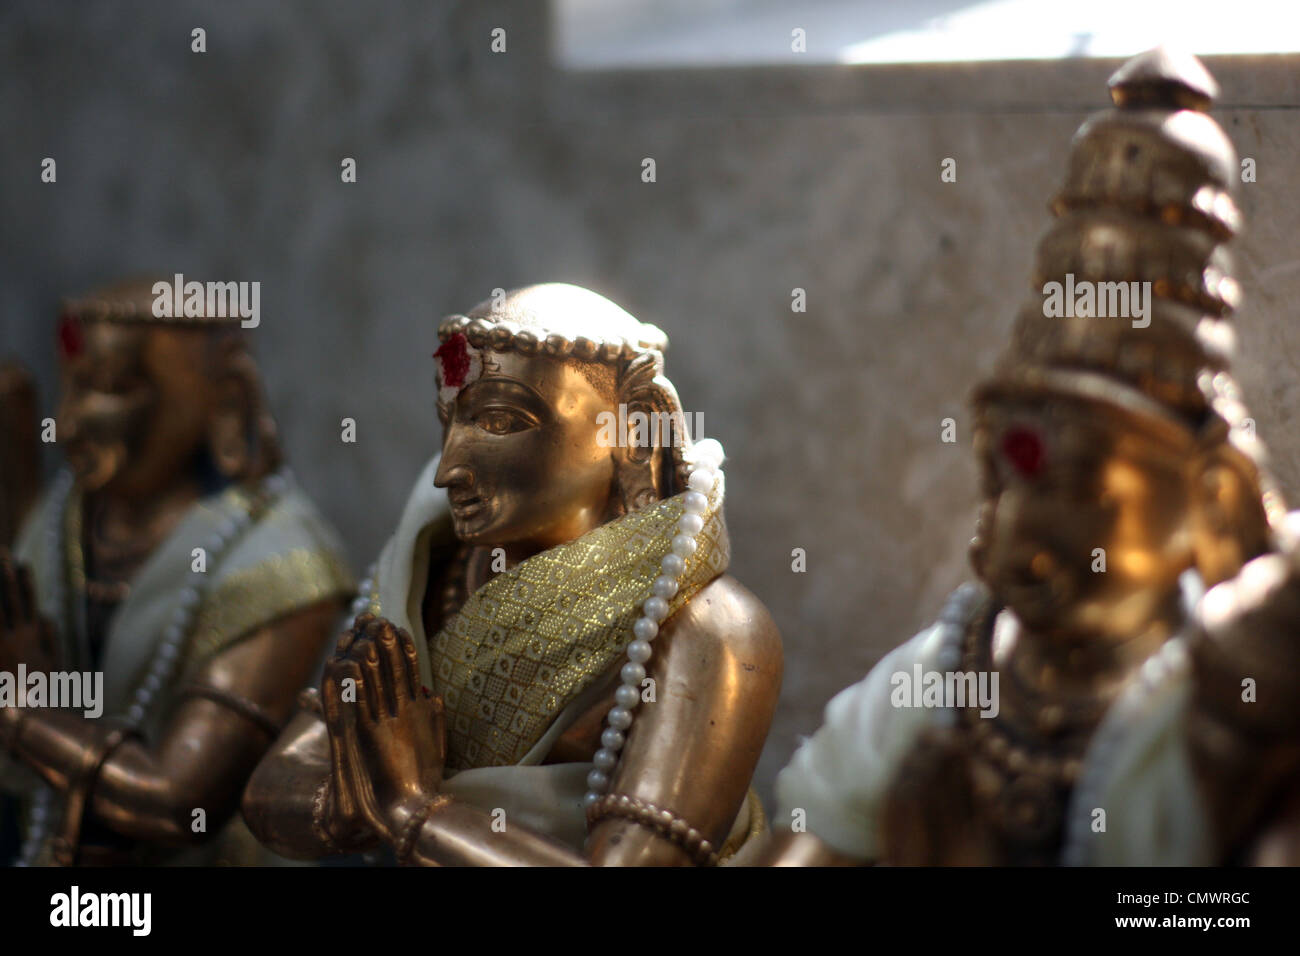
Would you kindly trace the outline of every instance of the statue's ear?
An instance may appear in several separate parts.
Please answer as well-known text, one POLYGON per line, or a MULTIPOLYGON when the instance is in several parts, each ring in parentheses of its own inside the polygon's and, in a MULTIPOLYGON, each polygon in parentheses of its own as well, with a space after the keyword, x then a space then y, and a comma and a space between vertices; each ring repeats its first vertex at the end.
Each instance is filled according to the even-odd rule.
POLYGON ((217 345, 218 353, 215 357, 216 379, 216 395, 209 427, 208 446, 210 457, 221 474, 233 482, 259 478, 273 470, 280 462, 274 422, 265 411, 259 374, 251 357, 238 341, 224 341, 217 345))
POLYGON ((690 438, 682 433, 685 421, 680 402, 672 385, 662 373, 663 361, 662 353, 651 351, 639 355, 631 361, 618 380, 617 401, 625 410, 626 429, 621 436, 621 447, 614 450, 619 493, 624 509, 629 512, 641 509, 672 493, 676 480, 675 465, 683 445, 690 438))
POLYGON ((233 379, 224 378, 217 385, 216 406, 212 414, 209 430, 208 445, 210 457, 220 473, 229 480, 236 480, 248 471, 252 454, 247 427, 249 412, 246 395, 233 379))
POLYGON ((1194 469, 1192 489, 1192 524, 1197 567, 1206 586, 1210 587, 1236 575, 1245 563, 1267 550, 1270 530, 1262 500, 1257 471, 1252 461, 1227 442, 1221 442, 1201 454, 1194 469))

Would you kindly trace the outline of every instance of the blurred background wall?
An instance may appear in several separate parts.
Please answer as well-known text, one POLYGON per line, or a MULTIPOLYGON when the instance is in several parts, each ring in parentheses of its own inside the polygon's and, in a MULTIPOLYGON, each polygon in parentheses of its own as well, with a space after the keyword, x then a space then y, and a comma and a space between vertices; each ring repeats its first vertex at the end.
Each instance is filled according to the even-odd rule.
MULTIPOLYGON (((965 554, 976 502, 965 397, 994 360, 1027 289, 1032 254, 1075 127, 1108 102, 1104 82, 1118 60, 877 66, 803 65, 573 73, 552 62, 546 3, 286 2, 59 4, 11 0, 0 12, 0 355, 17 355, 36 372, 47 411, 56 399, 54 324, 59 298, 142 270, 262 283, 262 326, 251 334, 296 474, 345 535, 355 567, 364 570, 392 529, 413 479, 438 443, 430 359, 438 317, 485 299, 492 289, 558 279, 592 287, 671 335, 667 366, 685 404, 728 449, 733 572, 769 605, 787 641, 784 696, 757 781, 765 797, 800 736, 817 728, 825 702, 935 615, 945 594, 969 575, 965 554), (58 183, 40 183, 40 161, 57 158, 58 183), (357 183, 340 182, 342 158, 357 159, 357 183), (192 28, 207 30, 207 53, 190 52, 192 28), (340 442, 342 418, 357 420, 357 443, 340 442), (941 420, 957 420, 957 443, 941 442, 941 420), (957 182, 941 182, 940 162, 957 159, 957 182), (506 29, 507 52, 491 52, 491 30, 506 29), (792 289, 806 289, 807 312, 791 312, 792 289), (807 572, 792 572, 793 548, 806 549, 807 572), (657 182, 642 182, 644 158, 655 159, 657 182)), ((1239 373, 1285 489, 1300 490, 1300 437, 1290 423, 1300 403, 1300 329, 1290 312, 1300 290, 1294 155, 1300 150, 1300 71, 1296 57, 1208 58, 1225 91, 1217 117, 1259 173, 1240 193, 1248 230, 1236 246, 1246 296, 1239 373)))

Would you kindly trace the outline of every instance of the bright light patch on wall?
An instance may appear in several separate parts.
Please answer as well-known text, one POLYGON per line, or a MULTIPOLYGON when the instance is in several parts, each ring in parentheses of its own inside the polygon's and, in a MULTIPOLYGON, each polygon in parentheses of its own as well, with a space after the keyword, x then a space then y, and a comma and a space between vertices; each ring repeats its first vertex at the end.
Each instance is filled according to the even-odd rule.
POLYGON ((707 67, 816 63, 886 63, 1123 57, 1164 42, 1202 55, 1294 52, 1300 49, 1300 0, 924 0, 553 0, 555 51, 560 65, 572 69, 707 67))

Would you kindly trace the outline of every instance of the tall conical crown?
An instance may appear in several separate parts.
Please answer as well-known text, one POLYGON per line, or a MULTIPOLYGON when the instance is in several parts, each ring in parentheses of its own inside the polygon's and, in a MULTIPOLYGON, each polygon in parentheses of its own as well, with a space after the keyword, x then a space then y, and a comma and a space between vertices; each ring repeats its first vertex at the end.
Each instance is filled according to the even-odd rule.
POLYGON ((1127 61, 1109 80, 1113 108, 1086 119, 1073 140, 1065 184, 1050 206, 1058 221, 1039 242, 1033 281, 1037 295, 1020 310, 1009 347, 991 377, 975 390, 975 405, 1004 400, 1042 402, 1057 397, 1097 403, 1192 438, 1200 447, 1230 449, 1250 463, 1269 525, 1278 529, 1287 510, 1267 465, 1267 454, 1229 369, 1237 341, 1232 316, 1241 298, 1225 243, 1237 233, 1241 219, 1233 194, 1239 168, 1235 150, 1223 131, 1206 113, 1219 90, 1197 58, 1158 48, 1127 61), (1118 315, 1101 305, 1129 305, 1118 315))
POLYGON ((1206 112, 1218 88, 1198 59, 1159 48, 1128 61, 1109 81, 1114 107, 1088 118, 1074 137, 1064 185, 1050 206, 1058 221, 1039 242, 1033 281, 1037 295, 1019 313, 1009 350, 980 396, 1023 386, 1039 390, 1110 394, 1119 403, 1158 409, 1197 430, 1203 424, 1218 391, 1230 388, 1225 376, 1236 342, 1230 319, 1240 295, 1225 244, 1240 227, 1240 215, 1232 195, 1238 167, 1234 147, 1206 112))

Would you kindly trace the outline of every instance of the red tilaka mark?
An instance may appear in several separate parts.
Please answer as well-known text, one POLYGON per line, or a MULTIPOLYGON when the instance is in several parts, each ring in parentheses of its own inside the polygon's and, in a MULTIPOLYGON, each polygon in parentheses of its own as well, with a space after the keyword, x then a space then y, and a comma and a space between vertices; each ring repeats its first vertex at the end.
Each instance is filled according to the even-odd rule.
POLYGON ((463 386, 470 367, 470 359, 467 339, 464 333, 455 333, 433 353, 433 357, 441 362, 442 382, 444 386, 456 388, 463 386))
POLYGON ((60 317, 57 330, 59 350, 62 357, 66 359, 76 358, 84 351, 84 334, 80 320, 69 314, 65 314, 60 317))
POLYGON ((1045 451, 1042 439, 1036 431, 1023 426, 1010 429, 1004 434, 1001 443, 1001 451, 1003 455, 1020 475, 1027 478, 1033 478, 1041 472, 1045 463, 1045 451))

